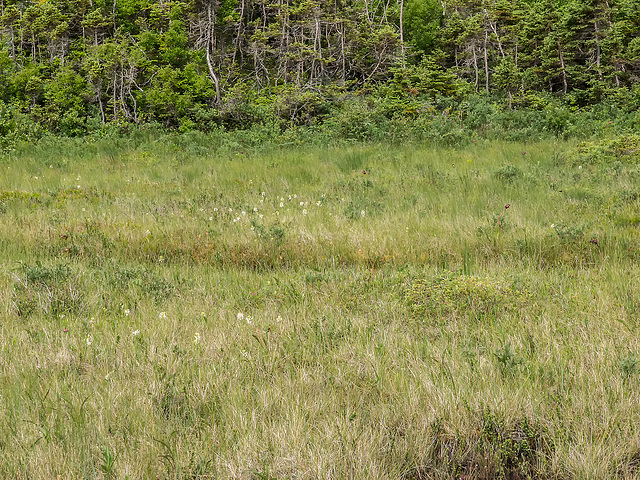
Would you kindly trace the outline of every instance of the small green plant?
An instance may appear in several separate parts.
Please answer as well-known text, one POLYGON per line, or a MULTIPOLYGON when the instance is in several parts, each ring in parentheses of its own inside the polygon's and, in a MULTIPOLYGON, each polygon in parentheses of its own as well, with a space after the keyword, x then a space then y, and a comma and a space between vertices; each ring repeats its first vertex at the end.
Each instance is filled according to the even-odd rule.
POLYGON ((285 238, 286 231, 283 226, 279 225, 274 225, 269 228, 269 235, 270 239, 274 241, 276 245, 282 244, 285 238))
POLYGON ((564 243, 575 243, 581 241, 584 237, 586 228, 584 225, 568 226, 559 222, 558 224, 553 225, 554 230, 559 239, 564 243))
POLYGON ((153 271, 142 265, 124 265, 116 261, 112 261, 99 270, 100 275, 106 283, 119 293, 128 297, 130 301, 134 301, 139 298, 151 298, 154 302, 159 304, 173 296, 176 290, 175 285, 153 271))
POLYGON ((518 366, 522 363, 522 359, 518 358, 514 353, 511 348, 510 342, 506 342, 502 347, 496 350, 493 354, 497 362, 500 372, 504 375, 511 375, 515 373, 518 366))
POLYGON ((630 354, 620 359, 619 364, 620 369, 624 380, 628 380, 632 377, 636 375, 640 369, 640 360, 635 354, 630 354))
POLYGON ((115 464, 117 456, 113 454, 108 446, 105 446, 102 452, 102 462, 100 466, 100 470, 104 473, 106 480, 110 480, 112 478, 116 475, 115 470, 115 464))
POLYGON ((509 183, 513 182, 518 179, 522 177, 522 172, 520 168, 514 165, 510 164, 506 165, 495 171, 494 177, 504 182, 509 183))

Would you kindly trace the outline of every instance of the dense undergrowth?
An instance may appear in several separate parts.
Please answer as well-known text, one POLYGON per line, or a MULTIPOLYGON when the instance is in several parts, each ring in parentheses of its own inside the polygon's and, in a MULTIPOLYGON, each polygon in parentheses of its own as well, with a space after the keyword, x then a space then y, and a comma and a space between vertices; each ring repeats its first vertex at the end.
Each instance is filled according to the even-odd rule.
MULTIPOLYGON (((307 122, 293 122, 278 110, 258 102, 256 98, 247 98, 241 110, 245 111, 241 119, 230 121, 220 118, 193 122, 183 128, 167 128, 159 123, 87 123, 84 129, 75 134, 76 144, 85 145, 89 137, 94 150, 101 140, 108 140, 111 149, 148 143, 150 138, 165 138, 161 143, 179 149, 207 149, 214 145, 227 148, 240 147, 239 141, 255 147, 270 144, 274 146, 345 144, 368 142, 396 143, 423 142, 441 146, 459 146, 481 141, 509 141, 530 142, 556 139, 565 140, 609 137, 637 131, 640 125, 640 96, 637 89, 619 91, 617 96, 591 105, 579 107, 559 98, 543 94, 533 94, 523 97, 519 106, 508 107, 502 96, 477 94, 460 97, 413 97, 404 92, 398 96, 382 91, 379 96, 353 94, 336 99, 316 99, 320 103, 325 102, 324 113, 307 122)), ((68 149, 70 140, 58 140, 60 134, 39 127, 27 117, 22 118, 17 112, 2 112, 0 103, 0 150, 15 151, 37 142, 46 145, 60 141, 68 149)), ((295 103, 295 99, 279 100, 295 103)))

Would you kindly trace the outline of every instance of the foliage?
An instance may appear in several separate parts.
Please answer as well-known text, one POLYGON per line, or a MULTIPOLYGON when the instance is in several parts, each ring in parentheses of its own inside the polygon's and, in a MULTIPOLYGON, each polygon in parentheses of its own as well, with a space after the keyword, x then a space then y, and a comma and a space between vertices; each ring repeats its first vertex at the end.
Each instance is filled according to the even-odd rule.
POLYGON ((411 0, 395 3, 346 2, 335 4, 298 0, 281 5, 258 0, 216 2, 135 0, 96 2, 51 0, 32 3, 3 2, 0 14, 0 99, 2 148, 13 148, 18 141, 38 139, 44 133, 79 137, 106 128, 156 123, 173 130, 248 129, 269 123, 276 131, 319 126, 329 137, 352 140, 377 139, 388 133, 393 140, 446 138, 445 143, 454 143, 465 136, 460 127, 433 119, 445 111, 464 120, 462 126, 482 135, 515 140, 530 138, 588 136, 599 128, 585 117, 604 118, 607 108, 611 120, 621 120, 627 130, 637 128, 640 74, 640 26, 636 2, 619 0, 613 2, 457 0, 451 4, 427 0, 411 0), (351 127, 361 114, 363 127, 351 127), (443 97, 450 104, 439 108, 443 97))
POLYGON ((525 304, 529 297, 528 293, 494 280, 450 272, 446 272, 432 279, 423 279, 417 280, 405 291, 405 299, 412 314, 420 318, 424 317, 434 320, 442 320, 450 317, 465 316, 473 319, 488 318, 493 318, 498 314, 512 311, 525 304))
POLYGON ((640 164, 640 135, 632 134, 622 135, 611 138, 607 138, 591 142, 584 142, 580 144, 569 154, 567 159, 570 163, 575 165, 602 164, 612 164, 615 162, 634 164, 640 164))

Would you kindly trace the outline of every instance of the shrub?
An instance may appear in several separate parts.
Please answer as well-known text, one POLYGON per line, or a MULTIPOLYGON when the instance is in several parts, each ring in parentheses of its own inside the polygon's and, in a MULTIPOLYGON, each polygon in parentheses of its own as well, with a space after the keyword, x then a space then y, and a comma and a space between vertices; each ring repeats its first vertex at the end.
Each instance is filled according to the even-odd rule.
POLYGON ((46 266, 39 263, 33 266, 21 264, 15 278, 12 295, 12 305, 17 315, 25 319, 38 312, 54 317, 58 317, 62 315, 77 313, 84 307, 84 300, 78 276, 69 265, 61 264, 54 266, 46 266))
POLYGON ((434 278, 420 279, 414 282, 405 292, 405 299, 411 313, 414 317, 437 319, 456 317, 469 317, 474 318, 493 317, 499 313, 515 311, 522 307, 530 295, 526 290, 518 289, 511 285, 488 278, 483 278, 471 275, 458 274, 454 272, 446 272, 434 278))
POLYGON ((640 164, 640 135, 636 134, 627 134, 605 139, 593 142, 584 142, 578 145, 567 157, 568 162, 575 165, 612 163, 616 161, 626 164, 640 164))

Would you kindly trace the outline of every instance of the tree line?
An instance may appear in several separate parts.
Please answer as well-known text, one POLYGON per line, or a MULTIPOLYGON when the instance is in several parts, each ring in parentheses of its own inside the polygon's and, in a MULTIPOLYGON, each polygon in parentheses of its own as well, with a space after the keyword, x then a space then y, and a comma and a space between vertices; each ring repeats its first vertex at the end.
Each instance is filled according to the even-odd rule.
POLYGON ((529 106, 544 95, 558 97, 577 108, 622 95, 640 95, 634 87, 640 79, 640 0, 106 0, 0 0, 0 135, 31 128, 69 135, 80 134, 107 123, 136 124, 150 122, 185 129, 206 129, 222 125, 233 129, 264 120, 264 110, 287 124, 313 124, 351 95, 403 98, 402 113, 413 100, 439 97, 460 98, 479 92, 500 96, 508 109, 529 106))

